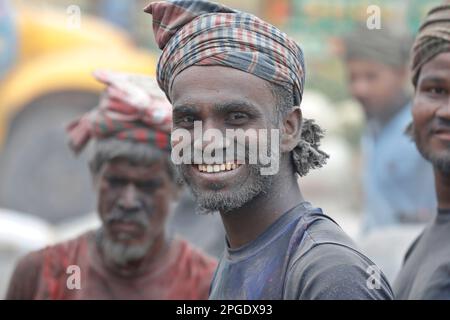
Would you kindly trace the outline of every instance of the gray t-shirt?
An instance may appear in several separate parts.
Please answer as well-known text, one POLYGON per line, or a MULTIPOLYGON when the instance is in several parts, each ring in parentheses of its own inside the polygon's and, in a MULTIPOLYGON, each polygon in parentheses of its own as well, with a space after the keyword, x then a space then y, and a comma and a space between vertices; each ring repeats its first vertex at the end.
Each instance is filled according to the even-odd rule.
POLYGON ((252 242, 236 249, 227 247, 217 269, 211 286, 210 299, 246 299, 250 300, 267 299, 286 299, 290 300, 305 299, 392 299, 392 291, 385 277, 368 258, 356 250, 352 241, 332 219, 322 213, 321 209, 314 208, 307 202, 303 202, 287 212, 268 228, 265 232, 252 242))
POLYGON ((414 242, 406 254, 404 264, 395 282, 394 286, 395 298, 401 300, 437 300, 450 299, 450 209, 445 210, 441 209, 431 224, 427 226, 420 236, 414 242))

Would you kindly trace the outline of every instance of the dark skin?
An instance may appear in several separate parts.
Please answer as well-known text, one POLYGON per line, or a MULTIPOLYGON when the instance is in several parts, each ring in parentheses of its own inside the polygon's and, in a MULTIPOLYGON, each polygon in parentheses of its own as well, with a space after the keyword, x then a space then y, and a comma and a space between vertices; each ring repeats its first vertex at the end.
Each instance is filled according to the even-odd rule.
POLYGON ((119 158, 105 163, 94 176, 96 189, 98 194, 98 211, 102 222, 105 235, 116 241, 120 241, 127 245, 137 245, 152 242, 151 247, 142 259, 131 262, 123 268, 113 264, 104 257, 102 257, 108 267, 119 273, 133 274, 145 269, 166 252, 169 245, 165 227, 170 210, 170 205, 177 197, 178 189, 168 173, 166 159, 161 159, 149 165, 138 165, 131 163, 127 160, 119 158), (113 213, 122 217, 139 215, 147 221, 144 225, 131 220, 118 219, 111 223, 106 222, 113 213))
MULTIPOLYGON (((193 132, 193 121, 202 121, 203 129, 214 128, 219 129, 224 135, 226 129, 269 129, 276 128, 273 120, 278 118, 275 99, 270 89, 268 82, 253 75, 235 69, 217 66, 192 66, 185 70, 176 77, 170 94, 174 108, 173 117, 173 129, 182 128, 193 132)), ((287 211, 303 201, 291 161, 289 152, 293 150, 300 140, 302 115, 299 107, 294 107, 282 121, 280 135, 281 139, 280 148, 281 155, 279 173, 274 176, 273 182, 267 194, 260 194, 239 208, 227 213, 220 212, 231 248, 237 248, 254 240, 287 211)), ((208 176, 199 172, 194 165, 189 165, 188 174, 191 183, 201 190, 221 192, 237 187, 248 182, 248 168, 244 164, 229 175, 212 174, 208 176)))
MULTIPOLYGON (((413 112, 414 126, 416 144, 421 152, 428 158, 435 158, 450 159, 450 53, 446 52, 438 55, 431 60, 422 67, 416 88, 412 112, 413 112)), ((436 188, 439 208, 446 209, 450 209, 450 172, 444 172, 436 166, 434 166, 436 188)))
POLYGON ((354 59, 346 62, 349 89, 352 96, 361 104, 368 119, 374 118, 384 124, 388 122, 407 102, 406 94, 404 88, 407 73, 405 68, 393 67, 374 61, 359 59, 354 59))

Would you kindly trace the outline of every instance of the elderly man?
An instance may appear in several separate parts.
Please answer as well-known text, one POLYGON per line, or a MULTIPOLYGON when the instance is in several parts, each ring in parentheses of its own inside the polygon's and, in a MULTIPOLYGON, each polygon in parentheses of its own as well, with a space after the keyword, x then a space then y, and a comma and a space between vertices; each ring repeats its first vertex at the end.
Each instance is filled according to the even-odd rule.
MULTIPOLYGON (((300 107, 305 77, 303 54, 299 46, 280 30, 252 15, 206 1, 167 1, 151 3, 145 10, 152 15, 156 41, 163 52, 158 64, 158 82, 173 104, 173 143, 174 151, 181 144, 190 148, 180 148, 184 156, 190 152, 195 158, 177 164, 177 168, 205 211, 219 210, 226 231, 227 247, 215 275, 211 290, 210 299, 391 299, 391 290, 386 280, 369 259, 358 251, 351 240, 332 219, 303 199, 297 181, 297 174, 304 175, 312 168, 321 167, 328 156, 318 148, 323 131, 311 121, 302 120, 300 107), (256 144, 275 156, 269 164, 273 171, 259 157, 255 164, 249 160, 253 154, 249 149, 256 144), (239 138, 228 139, 228 134, 252 130, 260 135, 246 137, 244 155, 236 150, 239 138), (267 139, 271 147, 264 145, 264 132, 280 133, 278 137, 267 139), (227 139, 204 137, 213 130, 226 135, 227 139), (216 159, 225 152, 233 159, 216 159), (200 124, 204 134, 195 134, 200 124), (377 278, 373 284, 370 280, 375 273, 377 278), (195 159, 196 154, 201 156, 200 162, 195 159), (217 160, 211 164, 211 156, 217 160)), ((172 151, 172 159, 179 159, 176 153, 172 151)))
POLYGON ((407 252, 403 268, 399 274, 394 287, 397 299, 450 299, 450 150, 450 4, 434 7, 428 14, 419 31, 412 52, 412 73, 415 92, 412 111, 413 115, 413 124, 410 131, 422 156, 433 165, 435 177, 438 204, 437 215, 413 244, 407 252))
POLYGON ((171 107, 154 81, 150 78, 103 72, 97 72, 97 78, 108 85, 107 91, 98 108, 70 124, 69 129, 70 144, 76 152, 80 152, 91 138, 96 139, 90 164, 98 198, 98 212, 103 225, 97 230, 86 233, 70 241, 54 245, 28 255, 20 261, 13 275, 6 299, 206 299, 216 262, 199 251, 182 239, 173 238, 166 233, 166 222, 178 193, 179 186, 176 182, 174 170, 169 157, 169 137, 171 118, 171 107))
POLYGON ((409 138, 404 135, 405 127, 411 122, 411 105, 409 96, 406 92, 407 64, 410 45, 409 37, 401 33, 395 33, 387 27, 373 30, 361 26, 345 38, 345 65, 348 75, 350 93, 361 104, 367 119, 367 125, 361 142, 364 165, 362 174, 365 199, 362 229, 364 234, 380 228, 401 224, 427 222, 433 215, 436 206, 432 167, 422 158, 409 138))

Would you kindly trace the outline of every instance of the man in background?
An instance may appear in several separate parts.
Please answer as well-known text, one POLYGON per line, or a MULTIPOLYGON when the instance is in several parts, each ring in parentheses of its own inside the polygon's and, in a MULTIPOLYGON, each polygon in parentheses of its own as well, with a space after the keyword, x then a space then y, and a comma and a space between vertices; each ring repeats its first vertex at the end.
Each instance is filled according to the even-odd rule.
POLYGON ((72 240, 54 245, 27 255, 19 262, 11 280, 6 299, 207 299, 210 285, 216 262, 180 238, 170 236, 166 230, 167 222, 180 190, 170 158, 170 148, 171 106, 152 78, 103 72, 97 72, 97 78, 109 87, 97 108, 70 124, 68 128, 70 145, 76 153, 81 152, 90 139, 95 140, 90 165, 98 200, 98 212, 102 223, 99 229, 85 233, 72 240))
POLYGON ((363 229, 364 234, 379 228, 405 223, 422 223, 428 221, 435 211, 436 205, 432 168, 420 155, 411 141, 404 133, 406 126, 411 122, 411 102, 405 86, 408 75, 407 68, 410 44, 409 37, 404 34, 396 34, 388 28, 370 30, 364 26, 360 26, 345 38, 345 66, 348 76, 350 94, 362 105, 367 121, 362 139, 363 169, 364 204, 363 229))
POLYGON ((450 4, 435 7, 429 12, 418 33, 412 52, 412 78, 415 90, 412 110, 413 114, 413 124, 409 130, 422 156, 433 165, 438 203, 437 215, 425 229, 406 254, 404 265, 398 276, 394 286, 395 294, 397 299, 450 299, 450 4))

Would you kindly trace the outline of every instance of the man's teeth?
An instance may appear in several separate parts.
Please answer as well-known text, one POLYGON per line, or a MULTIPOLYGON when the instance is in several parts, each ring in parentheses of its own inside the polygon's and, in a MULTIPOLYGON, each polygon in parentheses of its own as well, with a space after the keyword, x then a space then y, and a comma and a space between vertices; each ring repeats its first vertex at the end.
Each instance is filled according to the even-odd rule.
POLYGON ((198 170, 202 172, 214 173, 216 172, 229 171, 233 170, 239 167, 240 165, 241 164, 231 163, 227 163, 225 164, 205 165, 198 165, 198 170))

